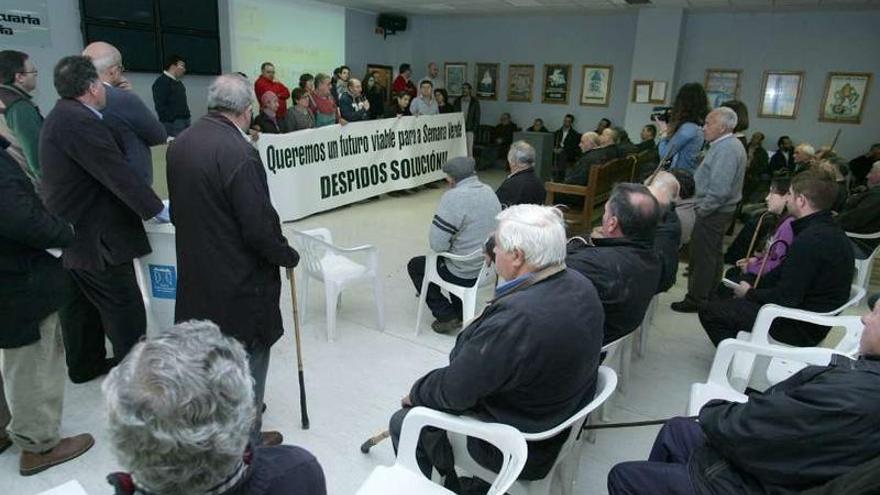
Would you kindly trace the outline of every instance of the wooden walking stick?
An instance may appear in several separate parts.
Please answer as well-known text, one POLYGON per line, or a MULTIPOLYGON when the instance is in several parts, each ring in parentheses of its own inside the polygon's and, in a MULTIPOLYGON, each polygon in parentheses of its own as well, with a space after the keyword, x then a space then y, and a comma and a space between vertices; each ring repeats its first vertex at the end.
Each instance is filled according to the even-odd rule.
POLYGON ((291 301, 293 308, 294 331, 298 373, 300 398, 301 418, 302 429, 308 430, 310 425, 308 415, 304 376, 304 371, 302 358, 300 328, 296 290, 295 274, 293 268, 288 268, 287 271, 290 282, 291 301))

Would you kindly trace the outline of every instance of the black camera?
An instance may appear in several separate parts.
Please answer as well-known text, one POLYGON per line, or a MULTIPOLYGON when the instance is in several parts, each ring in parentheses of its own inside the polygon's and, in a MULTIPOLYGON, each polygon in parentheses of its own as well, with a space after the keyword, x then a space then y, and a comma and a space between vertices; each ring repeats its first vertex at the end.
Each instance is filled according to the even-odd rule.
POLYGON ((657 106, 653 108, 651 115, 651 121, 656 120, 668 123, 670 118, 671 106, 657 106))

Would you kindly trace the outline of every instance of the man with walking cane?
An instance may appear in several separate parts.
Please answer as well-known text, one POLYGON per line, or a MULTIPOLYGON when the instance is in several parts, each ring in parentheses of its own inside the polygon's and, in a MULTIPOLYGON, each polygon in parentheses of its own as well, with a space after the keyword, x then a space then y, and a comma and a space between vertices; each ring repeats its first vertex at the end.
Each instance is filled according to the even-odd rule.
POLYGON ((238 75, 223 75, 216 78, 208 90, 208 114, 181 133, 167 150, 167 182, 172 208, 171 219, 176 228, 176 250, 179 270, 175 320, 206 319, 218 324, 222 332, 240 341, 246 349, 253 378, 257 415, 251 440, 254 445, 277 445, 284 440, 279 432, 260 432, 262 422, 261 413, 271 347, 282 335, 283 327, 279 304, 281 289, 279 266, 291 269, 297 265, 299 256, 282 234, 279 217, 271 203, 265 171, 246 131, 250 125, 253 93, 247 81, 238 75))

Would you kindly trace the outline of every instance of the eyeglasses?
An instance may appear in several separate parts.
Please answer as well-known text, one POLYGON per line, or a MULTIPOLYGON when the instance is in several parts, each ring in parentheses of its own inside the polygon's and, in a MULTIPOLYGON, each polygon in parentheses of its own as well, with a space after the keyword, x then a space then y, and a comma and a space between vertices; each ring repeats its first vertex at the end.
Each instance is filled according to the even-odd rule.
POLYGON ((32 70, 34 71, 24 71, 16 72, 19 74, 38 74, 38 71, 36 70, 32 70))

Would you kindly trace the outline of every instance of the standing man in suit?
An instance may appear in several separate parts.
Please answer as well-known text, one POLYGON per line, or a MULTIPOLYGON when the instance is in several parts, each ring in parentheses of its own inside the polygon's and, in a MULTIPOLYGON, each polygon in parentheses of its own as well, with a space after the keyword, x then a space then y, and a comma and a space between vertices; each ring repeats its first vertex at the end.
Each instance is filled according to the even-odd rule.
POLYGON ((690 245, 688 291, 684 300, 671 304, 673 311, 688 313, 698 312, 708 301, 710 294, 717 286, 721 280, 723 264, 723 240, 725 231, 733 220, 736 208, 741 198, 747 158, 745 148, 733 133, 738 119, 736 112, 726 107, 719 107, 708 114, 703 130, 704 140, 709 143, 709 149, 694 176, 696 184, 696 220, 690 245))
POLYGON ((279 304, 281 285, 279 267, 296 267, 299 256, 282 234, 278 215, 270 201, 266 174, 259 157, 246 132, 251 122, 253 94, 247 81, 237 75, 224 75, 215 79, 208 90, 208 114, 197 121, 190 130, 170 144, 167 155, 167 175, 170 201, 174 205, 171 218, 176 228, 176 245, 179 279, 174 320, 208 319, 218 324, 223 333, 240 341, 248 353, 250 370, 254 380, 254 397, 258 411, 251 439, 253 445, 277 445, 283 440, 279 432, 267 432, 261 435, 261 411, 272 344, 281 338, 283 327, 279 304))
POLYGON ((131 86, 123 75, 124 69, 121 54, 114 46, 104 42, 93 42, 84 49, 83 55, 91 58, 102 82, 106 88, 106 106, 102 112, 106 123, 121 139, 126 161, 133 171, 149 185, 153 184, 153 167, 150 147, 165 143, 167 139, 166 129, 152 114, 140 98, 130 91, 131 86))
POLYGON ((554 132, 554 151, 555 157, 554 180, 559 181, 563 180, 567 168, 576 162, 581 135, 573 127, 573 123, 575 119, 571 113, 564 116, 562 127, 554 132))
POLYGON ((455 111, 461 112, 464 117, 468 153, 468 157, 473 158, 473 152, 474 136, 480 125, 480 105, 478 100, 471 96, 472 88, 469 83, 462 83, 462 94, 455 102, 454 107, 455 111))
POLYGON ((73 225, 76 236, 71 245, 64 249, 62 261, 83 293, 99 311, 104 329, 113 344, 113 361, 105 360, 104 335, 94 330, 64 329, 70 378, 86 381, 102 374, 124 357, 135 343, 145 334, 146 318, 142 297, 137 284, 132 260, 151 252, 142 221, 156 216, 163 208, 161 201, 143 180, 131 171, 116 139, 104 121, 102 111, 106 105, 106 87, 101 81, 91 60, 82 56, 69 56, 60 60, 54 69, 54 84, 60 98, 45 122, 41 133, 39 150, 43 171, 42 192, 48 210, 73 225))
POLYGON ((155 109, 159 120, 165 127, 168 136, 175 137, 181 132, 190 126, 190 111, 188 106, 185 86, 181 80, 186 71, 186 65, 184 59, 178 55, 172 55, 167 58, 164 72, 153 82, 152 89, 155 109))

